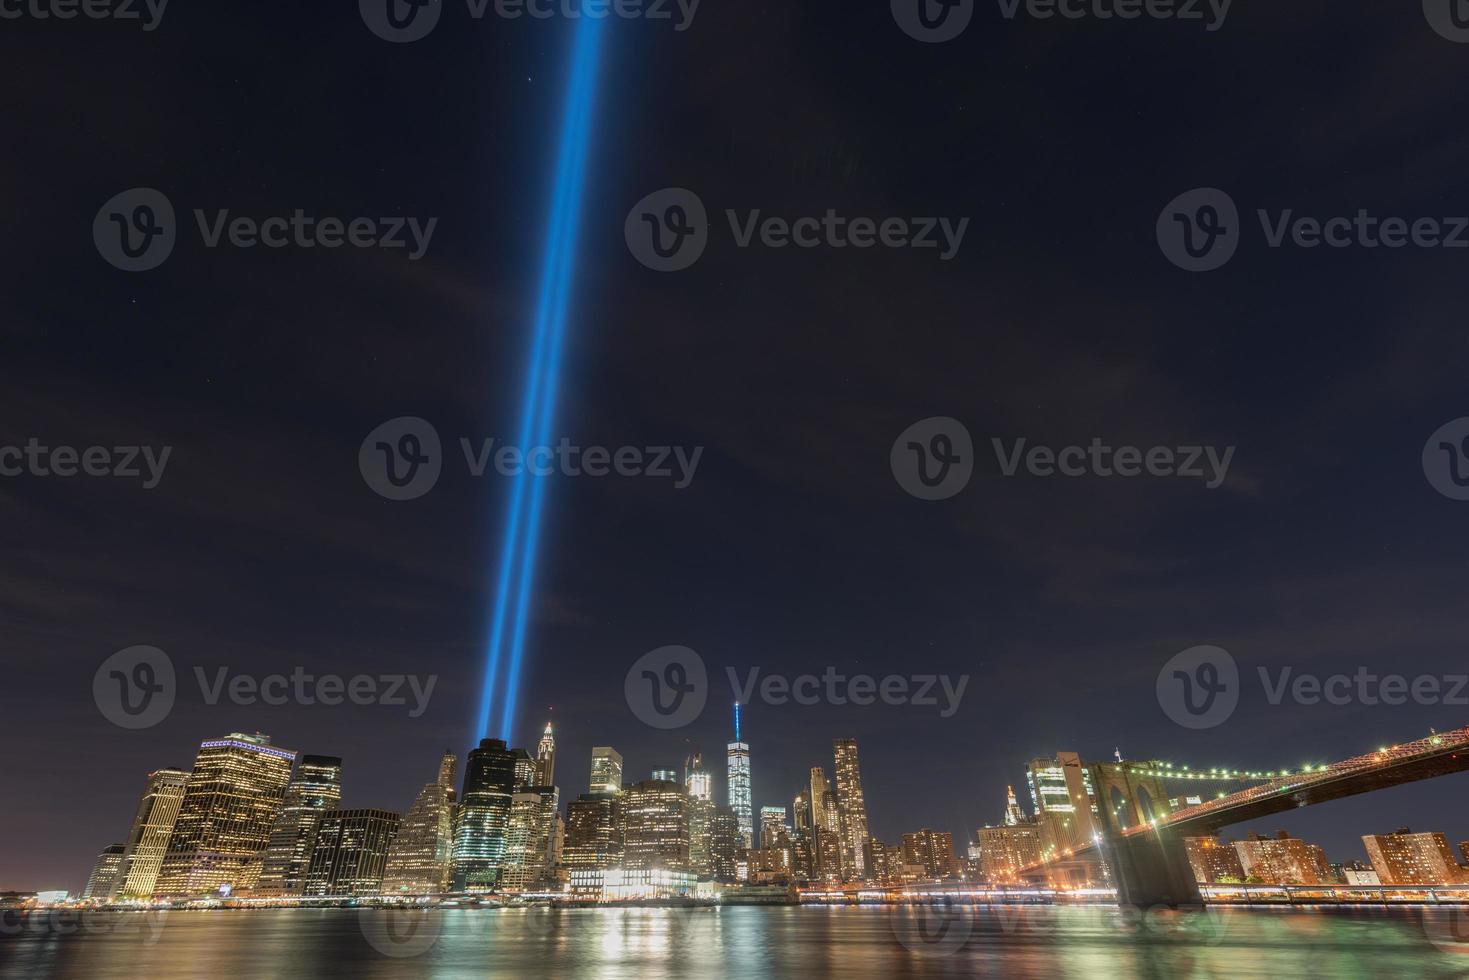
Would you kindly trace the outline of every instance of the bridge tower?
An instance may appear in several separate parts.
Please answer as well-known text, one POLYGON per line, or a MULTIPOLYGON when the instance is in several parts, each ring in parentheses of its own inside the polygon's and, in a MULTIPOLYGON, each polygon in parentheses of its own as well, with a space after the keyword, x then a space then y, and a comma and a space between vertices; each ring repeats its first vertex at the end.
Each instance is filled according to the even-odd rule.
POLYGON ((1202 896, 1191 869, 1182 837, 1166 826, 1128 836, 1125 832, 1163 821, 1171 812, 1169 792, 1161 779, 1149 774, 1153 767, 1121 763, 1090 764, 1091 777, 1099 798, 1101 847, 1111 868, 1121 904, 1146 908, 1161 905, 1173 908, 1203 905, 1202 896))

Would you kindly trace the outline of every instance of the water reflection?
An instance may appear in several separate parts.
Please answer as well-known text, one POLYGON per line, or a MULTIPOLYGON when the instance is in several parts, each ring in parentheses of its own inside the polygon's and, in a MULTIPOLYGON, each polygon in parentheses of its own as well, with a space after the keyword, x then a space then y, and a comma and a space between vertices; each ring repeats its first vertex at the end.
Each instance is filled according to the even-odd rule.
POLYGON ((1463 914, 1447 910, 1316 911, 1225 910, 1127 915, 1110 908, 1009 907, 949 910, 947 919, 921 908, 700 908, 696 909, 294 910, 92 914, 87 919, 11 915, 0 929, 0 978, 74 980, 320 977, 387 978, 418 976, 447 980, 501 976, 651 980, 697 977, 765 978, 972 977, 983 974, 1020 978, 1250 978, 1463 977, 1469 969, 1463 914))

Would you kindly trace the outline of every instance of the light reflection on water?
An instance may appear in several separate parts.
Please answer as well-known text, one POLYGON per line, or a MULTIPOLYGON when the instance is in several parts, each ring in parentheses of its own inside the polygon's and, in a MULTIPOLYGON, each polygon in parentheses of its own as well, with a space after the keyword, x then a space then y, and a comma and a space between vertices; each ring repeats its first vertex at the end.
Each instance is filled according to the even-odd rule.
POLYGON ((1154 913, 1144 921, 1109 908, 1021 908, 961 909, 945 921, 924 910, 873 908, 782 908, 697 909, 529 909, 392 912, 380 910, 273 910, 112 914, 92 912, 87 919, 33 917, 24 921, 9 912, 0 933, 0 978, 73 980, 322 977, 428 977, 437 980, 495 976, 655 980, 706 978, 837 980, 915 977, 1098 978, 1348 978, 1469 976, 1469 910, 1318 911, 1212 910, 1205 914, 1154 913))

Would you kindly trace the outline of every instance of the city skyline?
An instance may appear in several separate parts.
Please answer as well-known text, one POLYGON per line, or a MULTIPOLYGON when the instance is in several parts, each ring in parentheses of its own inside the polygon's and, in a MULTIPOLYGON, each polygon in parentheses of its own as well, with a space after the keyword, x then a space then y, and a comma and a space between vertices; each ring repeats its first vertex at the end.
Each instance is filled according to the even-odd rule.
MULTIPOLYGON (((314 880, 308 871, 315 863, 308 848, 302 865, 300 813, 313 813, 311 826, 314 830, 322 815, 333 816, 332 833, 343 834, 343 819, 357 819, 363 828, 380 827, 381 844, 375 859, 376 880, 381 884, 395 861, 388 847, 405 816, 416 814, 421 827, 438 821, 440 835, 448 829, 446 803, 452 810, 455 793, 452 784, 457 765, 453 750, 444 752, 439 762, 437 779, 424 788, 410 809, 348 809, 340 802, 344 768, 342 759, 275 749, 269 736, 237 733, 200 742, 198 765, 204 765, 205 781, 193 787, 194 794, 206 798, 216 791, 216 760, 234 755, 249 760, 260 759, 262 785, 278 785, 280 803, 272 819, 254 831, 243 831, 247 837, 261 837, 255 852, 258 862, 246 879, 253 883, 244 887, 247 893, 267 896, 355 894, 349 876, 357 872, 331 871, 332 858, 314 880), (268 769, 289 755, 292 761, 288 788, 279 769, 268 769), (289 880, 294 873, 298 888, 280 888, 281 876, 289 880), (437 799, 440 810, 424 811, 425 799, 437 799), (305 811, 292 809, 292 801, 306 803, 305 811), (342 874, 346 880, 338 885, 337 875, 342 874), (294 858, 294 871, 286 871, 294 858)), ((793 814, 785 829, 799 835, 803 825, 816 836, 811 839, 812 857, 808 872, 817 880, 825 874, 837 874, 837 880, 861 880, 868 871, 861 865, 883 860, 880 853, 865 845, 854 852, 851 827, 866 823, 866 797, 858 771, 856 739, 836 737, 830 745, 839 775, 836 781, 826 779, 824 765, 814 765, 795 799, 795 809, 756 802, 755 811, 761 816, 752 841, 741 846, 766 847, 766 814, 776 811, 793 814), (822 832, 833 835, 831 856, 826 858, 822 832)), ((1030 812, 1018 805, 1012 785, 1006 787, 1001 819, 991 823, 986 817, 973 822, 960 835, 942 831, 955 870, 962 866, 966 843, 973 855, 975 848, 989 843, 1006 852, 1005 864, 1018 871, 1008 838, 1030 826, 1038 829, 1034 841, 1035 853, 1078 844, 1078 837, 1068 836, 1074 817, 1070 806, 1060 806, 1052 832, 1046 819, 1058 804, 1048 802, 1051 782, 1055 783, 1058 801, 1076 801, 1089 798, 1094 809, 1099 803, 1091 776, 1071 775, 1077 756, 1062 752, 1054 760, 1034 759, 1027 768, 1035 810, 1030 812), (996 835, 992 841, 986 837, 987 831, 996 835)), ((543 813, 538 850, 546 853, 547 869, 560 863, 559 836, 571 810, 560 805, 560 800, 587 799, 573 791, 563 797, 549 781, 554 772, 558 741, 549 720, 541 731, 535 757, 524 749, 512 749, 495 740, 486 739, 470 755, 483 754, 489 745, 492 758, 499 759, 506 799, 500 816, 490 818, 489 824, 500 827, 496 867, 519 864, 518 852, 534 842, 523 825, 516 838, 517 814, 523 800, 529 807, 526 813, 543 813), (546 830, 545 818, 554 822, 555 832, 546 830)), ((172 787, 174 809, 184 811, 188 803, 188 774, 164 768, 148 775, 148 786, 138 806, 129 845, 109 845, 89 874, 86 891, 92 891, 104 866, 110 875, 97 898, 127 898, 125 883, 131 880, 129 870, 146 825, 156 812, 158 793, 172 787)), ((447 840, 431 837, 426 849, 431 855, 436 849, 445 884, 433 890, 462 889, 474 879, 465 875, 463 857, 484 853, 462 829, 453 844, 457 849, 450 864, 447 840)), ((926 823, 921 831, 904 832, 884 846, 901 850, 906 860, 929 867, 948 867, 933 849, 926 823)), ((197 883, 201 867, 196 861, 193 870, 177 855, 171 881, 163 872, 161 855, 153 874, 161 878, 154 895, 197 893, 208 889, 197 883)), ((594 783, 608 772, 606 759, 616 757, 624 789, 643 781, 626 779, 627 766, 613 747, 599 746, 589 752, 586 769, 587 791, 595 796, 594 783)), ((686 759, 678 791, 691 802, 699 799, 698 789, 719 787, 699 765, 697 752, 686 759)), ((1469 869, 1460 868, 1450 843, 1469 835, 1452 826, 1417 836, 1436 835, 1438 849, 1448 856, 1450 866, 1469 884, 1469 869)), ((1372 841, 1389 841, 1404 831, 1379 829, 1359 836, 1368 861, 1379 868, 1384 863, 1372 841)), ((1254 841, 1290 837, 1283 829, 1263 837, 1256 828, 1230 828, 1254 841)), ((1179 794, 1179 807, 1204 802, 1204 797, 1183 798, 1195 790, 1191 782, 1182 782, 1179 794)), ((653 786, 660 779, 675 779, 678 773, 655 765, 648 769, 653 786)), ((224 855, 215 844, 203 875, 208 878, 224 855)), ((1166 768, 1157 761, 1127 764, 1145 771, 1166 768)), ((400 856, 396 874, 400 880, 412 877, 400 856)), ((511 878, 514 887, 529 887, 540 879, 511 878)), ((1422 814, 1406 815, 1398 824, 1422 823, 1422 814)), ((697 852, 686 837, 683 851, 686 861, 697 852)), ((195 832, 185 830, 180 836, 197 849, 195 832)), ((1198 876, 1200 866, 1191 842, 1189 858, 1198 876)), ((738 740, 730 745, 740 745, 745 759, 751 755, 748 744, 738 740)), ((424 871, 421 859, 418 877, 427 881, 435 876, 424 871)), ((1361 856, 1355 853, 1341 864, 1359 864, 1361 856)), ((723 794, 727 804, 730 799, 730 781, 726 778, 723 794)), ((1242 844, 1238 844, 1246 869, 1251 865, 1242 844)), ((919 814, 903 817, 910 824, 922 821, 919 814)), ((1322 868, 1327 863, 1326 853, 1317 847, 1322 868)), ((465 796, 469 796, 470 772, 465 773, 465 796)), ((504 883, 504 877, 479 882, 493 881, 498 887, 504 883)), ((1469 850, 1459 845, 1464 858, 1469 861, 1469 850)), ((1235 835, 1221 833, 1220 838, 1227 841, 1235 835)), ((422 842, 414 842, 419 851, 425 850, 422 842)), ((177 844, 167 851, 178 852, 177 844)), ((699 867, 696 859, 689 867, 699 867)))

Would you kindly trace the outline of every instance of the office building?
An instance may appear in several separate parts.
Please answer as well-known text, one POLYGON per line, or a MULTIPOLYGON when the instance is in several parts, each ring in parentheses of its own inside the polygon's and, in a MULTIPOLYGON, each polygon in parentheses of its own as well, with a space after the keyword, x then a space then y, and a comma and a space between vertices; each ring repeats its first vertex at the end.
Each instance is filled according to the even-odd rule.
POLYGON ((868 838, 868 819, 861 777, 856 739, 839 739, 834 741, 836 792, 843 852, 845 865, 854 881, 867 879, 865 863, 865 844, 868 838))
POLYGON ((688 797, 677 782, 662 780, 647 780, 625 788, 621 803, 621 813, 624 830, 624 847, 622 865, 623 869, 659 869, 690 873, 690 859, 688 797))
POLYGON ((712 776, 704 767, 701 754, 695 752, 686 760, 684 781, 686 790, 691 799, 700 799, 713 800, 713 793, 712 776))
POLYGON ((1369 835, 1362 838, 1371 864, 1383 885, 1439 885, 1469 883, 1469 875, 1458 865, 1444 833, 1414 833, 1406 827, 1388 835, 1369 835))
POLYGON ((126 844, 113 844, 103 849, 98 856, 81 896, 83 900, 105 901, 116 886, 122 872, 124 858, 127 848, 126 844))
POLYGON ((752 795, 750 746, 743 741, 741 729, 741 705, 736 701, 734 708, 734 740, 727 745, 727 782, 728 804, 736 814, 740 830, 742 847, 749 848, 753 846, 754 836, 754 823, 752 795))
POLYGON ((290 897, 304 894, 311 855, 321 815, 340 806, 341 796, 342 760, 338 757, 306 755, 300 759, 288 788, 282 809, 272 826, 257 885, 251 894, 263 897, 290 897))
POLYGON ((149 774, 145 791, 139 802, 127 843, 122 867, 109 897, 120 900, 137 900, 151 897, 185 793, 187 773, 168 767, 149 774))
POLYGON ((622 790, 623 758, 614 748, 602 746, 592 748, 590 792, 594 794, 601 793, 615 794, 622 790))
POLYGON ((760 848, 767 849, 778 846, 778 841, 789 835, 789 829, 787 825, 787 809, 783 806, 762 806, 760 813, 760 848))
POLYGON ((952 834, 924 828, 917 832, 903 835, 902 855, 904 866, 922 868, 923 878, 927 880, 945 880, 958 877, 958 863, 954 847, 952 834))
POLYGON ((1029 764, 1027 776, 1038 825, 1042 832, 1043 849, 1048 857, 1064 854, 1092 845, 1099 832, 1100 813, 1090 772, 1083 764, 1078 754, 1073 752, 1061 752, 1051 759, 1035 759, 1029 764))
POLYGON ((381 894, 388 855, 400 825, 400 815, 394 812, 374 809, 329 810, 321 815, 307 875, 305 895, 309 897, 367 897, 381 894))
POLYGON ((555 785, 555 740, 551 723, 548 719, 537 749, 535 764, 535 777, 533 781, 534 785, 542 787, 550 787, 555 785))
POLYGON ((282 807, 297 753, 273 746, 268 735, 233 733, 222 738, 203 741, 191 771, 154 891, 155 896, 193 896, 255 888, 273 827, 282 807))
POLYGON ((467 755, 454 849, 455 889, 463 891, 484 891, 494 888, 503 864, 512 797, 517 785, 517 764, 526 753, 515 754, 502 739, 485 739, 467 755))
POLYGON ((510 818, 507 831, 505 861, 499 884, 502 890, 512 892, 544 890, 553 886, 553 856, 558 808, 558 790, 553 786, 523 787, 512 796, 510 818))
POLYGON ((388 855, 383 882, 383 894, 419 896, 439 894, 448 891, 453 881, 453 837, 456 802, 457 758, 447 750, 441 760, 436 780, 424 786, 401 823, 388 855))
POLYGON ((621 821, 621 802, 617 794, 582 794, 568 805, 563 861, 570 868, 602 870, 620 863, 624 849, 621 821))
POLYGON ((714 810, 710 822, 709 844, 710 870, 714 879, 722 883, 733 883, 739 880, 738 871, 739 856, 742 849, 743 834, 739 824, 738 814, 730 806, 720 806, 714 810))
POLYGON ((979 852, 980 875, 990 885, 1008 885, 1020 883, 1019 871, 1042 861, 1043 835, 1041 828, 1036 823, 1021 823, 1013 826, 983 827, 978 829, 976 836, 979 852))

